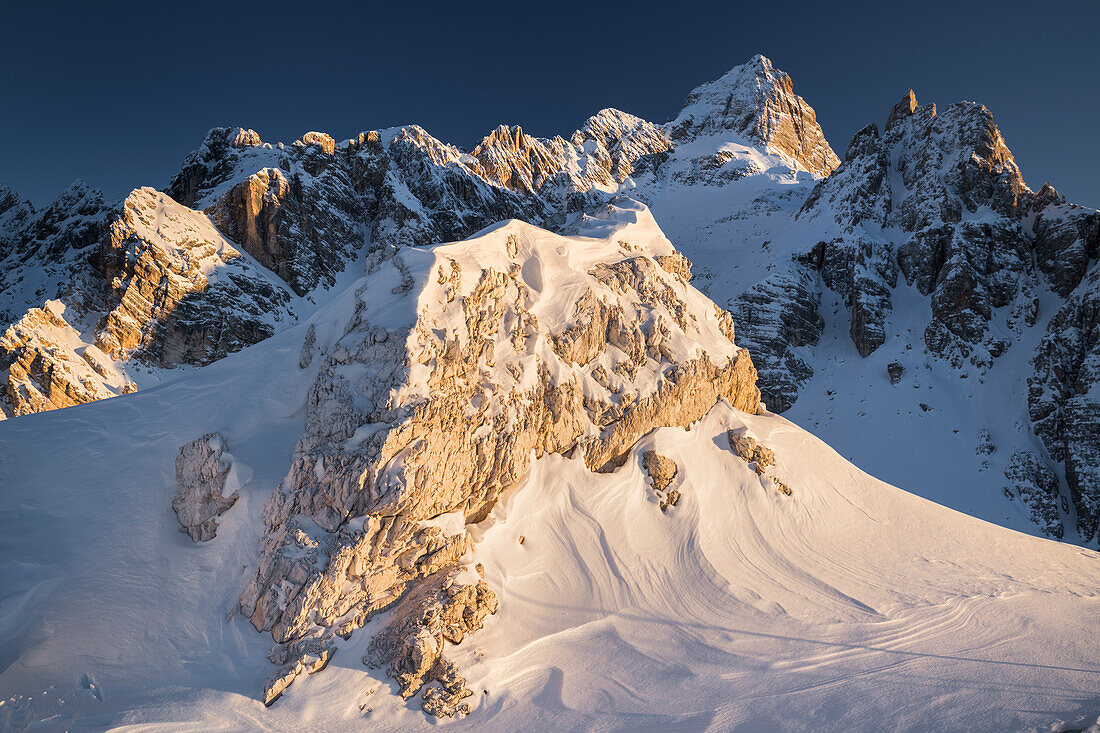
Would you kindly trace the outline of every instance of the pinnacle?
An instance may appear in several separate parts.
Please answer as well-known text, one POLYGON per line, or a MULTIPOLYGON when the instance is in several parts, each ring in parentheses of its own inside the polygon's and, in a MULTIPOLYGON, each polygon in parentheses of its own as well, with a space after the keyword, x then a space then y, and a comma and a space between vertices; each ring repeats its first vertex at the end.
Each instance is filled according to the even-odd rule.
POLYGON ((889 131, 897 121, 910 115, 917 109, 918 103, 914 91, 911 88, 892 109, 887 120, 884 131, 889 131))

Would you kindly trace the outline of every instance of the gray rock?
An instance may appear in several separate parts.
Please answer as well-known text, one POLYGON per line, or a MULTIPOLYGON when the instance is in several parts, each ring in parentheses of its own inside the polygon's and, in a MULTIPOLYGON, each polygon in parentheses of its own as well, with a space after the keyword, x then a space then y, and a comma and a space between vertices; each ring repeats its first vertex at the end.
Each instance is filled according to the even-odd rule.
POLYGON ((217 433, 210 433, 182 446, 175 462, 177 487, 171 504, 181 524, 181 530, 189 535, 194 542, 205 542, 214 538, 218 527, 217 518, 229 510, 236 502, 239 495, 235 492, 229 496, 223 495, 227 477, 232 467, 232 456, 226 452, 227 447, 223 438, 217 433))
POLYGON ((904 373, 904 368, 902 364, 896 361, 892 361, 887 366, 887 370, 890 382, 895 385, 899 384, 904 373))
POLYGON ((642 458, 642 466, 650 478, 652 488, 658 494, 660 510, 665 511, 677 504, 681 496, 678 490, 668 488, 678 473, 678 466, 674 460, 653 451, 644 451, 642 458))
POLYGON ((1051 467, 1032 452, 1016 452, 1012 456, 1009 466, 1004 471, 1008 483, 1004 488, 1005 496, 1022 502, 1026 507, 1033 522, 1046 534, 1061 539, 1065 532, 1059 508, 1065 502, 1060 493, 1058 477, 1051 467))
POLYGON ((747 435, 744 430, 732 430, 728 431, 727 436, 731 450, 749 464, 757 474, 762 474, 771 466, 775 465, 775 453, 769 448, 759 443, 752 437, 747 435))

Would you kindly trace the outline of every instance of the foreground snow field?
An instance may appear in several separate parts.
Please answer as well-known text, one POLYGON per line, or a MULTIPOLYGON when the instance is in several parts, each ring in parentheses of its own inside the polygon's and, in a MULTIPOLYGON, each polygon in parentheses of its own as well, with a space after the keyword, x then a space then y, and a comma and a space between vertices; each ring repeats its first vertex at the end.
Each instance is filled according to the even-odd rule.
MULTIPOLYGON (((705 729, 864 730, 1059 729, 1095 724, 1100 708, 1097 620, 1100 616, 1100 555, 1091 550, 1031 537, 963 515, 889 486, 859 471, 812 435, 776 415, 748 415, 721 403, 690 429, 664 428, 645 437, 615 473, 592 474, 580 458, 544 457, 477 528, 470 562, 483 562, 502 611, 451 653, 475 692, 470 716, 444 724, 458 729, 705 729), (793 489, 789 498, 769 488, 728 446, 726 430, 743 428, 776 453, 774 474, 793 489), (662 513, 640 466, 642 452, 651 448, 677 461, 680 503, 662 513)), ((312 370, 298 369, 303 326, 170 383, 123 398, 4 422, 1 426, 0 481, 6 494, 0 517, 0 722, 7 728, 99 730, 292 730, 429 727, 417 701, 402 701, 384 670, 366 670, 361 660, 379 615, 342 645, 323 674, 301 679, 269 709, 257 698, 271 667, 265 656, 272 640, 229 612, 252 571, 264 500, 290 466, 312 370), (228 437, 242 496, 209 544, 192 545, 172 514, 173 461, 179 445, 213 429, 228 437)))

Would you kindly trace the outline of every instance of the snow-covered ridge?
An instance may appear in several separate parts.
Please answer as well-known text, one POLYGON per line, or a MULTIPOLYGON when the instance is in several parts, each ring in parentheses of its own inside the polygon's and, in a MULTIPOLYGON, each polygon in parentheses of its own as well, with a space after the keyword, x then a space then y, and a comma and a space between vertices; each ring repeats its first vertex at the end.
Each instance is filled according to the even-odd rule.
MULTIPOLYGON (((730 317, 688 284, 690 267, 668 242, 644 206, 625 199, 599 219, 580 222, 578 234, 567 238, 518 221, 506 222, 460 243, 402 252, 356 286, 353 314, 335 322, 312 324, 301 363, 322 360, 292 468, 265 508, 266 533, 260 567, 241 597, 241 608, 258 630, 271 631, 280 648, 271 658, 282 666, 266 688, 265 699, 274 700, 313 659, 326 659, 344 637, 394 602, 400 631, 384 630, 376 659, 398 677, 406 697, 433 680, 447 683, 444 698, 425 696, 425 709, 454 713, 466 689, 443 655, 447 633, 406 621, 408 604, 419 604, 453 586, 458 563, 471 544, 460 522, 452 535, 422 521, 453 513, 469 522, 483 518, 501 494, 521 480, 534 456, 575 451, 593 471, 614 470, 640 436, 659 425, 688 425, 721 400, 754 413, 760 403, 751 358, 734 345, 730 317)), ((478 619, 462 632, 474 631, 496 604, 490 589, 476 586, 461 617, 478 619)))
MULTIPOLYGON (((166 188, 177 219, 213 223, 218 233, 200 232, 220 252, 221 242, 267 269, 234 275, 248 295, 197 295, 216 289, 189 275, 186 305, 202 299, 203 313, 192 308, 173 317, 174 307, 137 305, 105 330, 167 335, 186 342, 157 353, 109 344, 127 390, 154 384, 162 368, 207 362, 290 324, 356 278, 360 261, 388 258, 395 247, 418 246, 462 239, 496 222, 514 218, 553 229, 565 228, 578 213, 594 210, 622 192, 651 203, 686 185, 717 190, 747 177, 811 179, 805 170, 824 172, 833 163, 810 108, 795 95, 789 78, 760 56, 691 94, 688 111, 673 125, 658 125, 618 110, 602 109, 569 137, 538 138, 503 124, 468 153, 437 139, 416 125, 369 132, 338 142, 324 132, 308 132, 290 145, 265 143, 251 128, 213 128, 166 188), (721 109, 704 108, 718 91, 729 96, 721 109), (683 135, 685 114, 698 124, 683 135), (258 319, 252 300, 268 315, 258 319)), ((120 204, 109 204, 83 184, 76 184, 45 211, 37 212, 7 189, 0 191, 0 327, 6 328, 49 299, 59 300, 83 343, 100 341, 97 319, 112 318, 120 286, 105 266, 101 246, 120 211, 156 207, 138 190, 120 204)), ((12 333, 0 363, 27 362, 14 379, 4 379, 5 413, 18 415, 113 396, 121 387, 87 372, 78 354, 51 350, 47 343, 68 340, 42 332, 43 343, 28 350, 26 339, 12 333)), ((191 234, 179 227, 134 235, 158 240, 151 248, 165 254, 161 266, 177 270, 193 259, 191 234)), ((125 286, 147 298, 165 284, 160 275, 142 270, 124 277, 125 286)))

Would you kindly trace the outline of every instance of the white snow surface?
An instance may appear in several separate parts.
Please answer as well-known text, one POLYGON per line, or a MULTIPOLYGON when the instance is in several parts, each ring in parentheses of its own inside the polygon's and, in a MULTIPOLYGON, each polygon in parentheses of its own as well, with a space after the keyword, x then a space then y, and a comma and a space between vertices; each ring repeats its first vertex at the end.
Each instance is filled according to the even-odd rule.
MULTIPOLYGON (((438 722, 421 713, 418 698, 403 702, 384 670, 365 669, 361 658, 384 613, 353 634, 322 673, 297 680, 270 709, 260 701, 272 641, 231 610, 257 563, 263 504, 288 470, 316 368, 298 368, 306 323, 210 365, 134 395, 0 423, 0 729, 149 731, 417 729, 538 730, 1049 730, 1096 725, 1100 714, 1099 553, 989 524, 883 483, 857 469, 819 439, 778 415, 747 415, 721 403, 690 429, 665 428, 643 437, 624 466, 609 474, 591 473, 581 460, 548 455, 472 530, 476 541, 467 561, 483 563, 502 610, 449 654, 475 690, 469 717, 438 722), (220 518, 217 538, 197 545, 180 533, 171 506, 178 446, 212 430, 224 435, 241 480, 239 502, 220 518), (790 497, 779 494, 728 449, 727 429, 744 429, 777 454, 773 474, 793 489, 790 497), (675 459, 680 503, 663 513, 640 465, 645 449, 675 459)), ((354 284, 312 316, 320 343, 332 342, 354 311, 354 284)), ((424 249, 419 257, 458 257, 462 245, 424 249)), ((622 230, 611 226, 603 236, 616 243, 622 230)))

